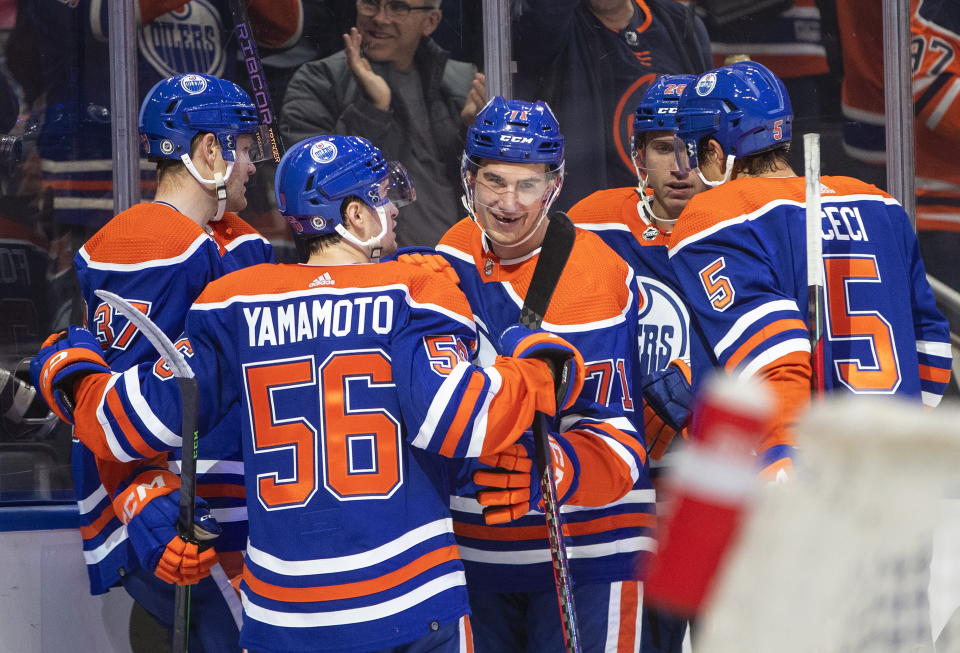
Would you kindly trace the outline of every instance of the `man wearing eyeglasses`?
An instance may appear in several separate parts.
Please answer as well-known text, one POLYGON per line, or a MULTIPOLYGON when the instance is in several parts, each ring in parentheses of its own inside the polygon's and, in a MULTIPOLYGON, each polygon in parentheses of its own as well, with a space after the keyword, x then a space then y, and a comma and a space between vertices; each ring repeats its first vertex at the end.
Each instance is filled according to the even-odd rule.
POLYGON ((440 0, 357 0, 357 24, 343 37, 345 49, 333 55, 304 65, 293 75, 285 95, 280 124, 284 136, 290 143, 321 134, 332 133, 363 136, 383 151, 385 158, 399 160, 407 169, 417 188, 418 202, 403 209, 398 219, 397 234, 399 245, 434 245, 459 215, 459 171, 452 162, 459 160, 464 130, 482 106, 485 93, 483 76, 469 63, 455 61, 429 37, 441 22, 440 0))

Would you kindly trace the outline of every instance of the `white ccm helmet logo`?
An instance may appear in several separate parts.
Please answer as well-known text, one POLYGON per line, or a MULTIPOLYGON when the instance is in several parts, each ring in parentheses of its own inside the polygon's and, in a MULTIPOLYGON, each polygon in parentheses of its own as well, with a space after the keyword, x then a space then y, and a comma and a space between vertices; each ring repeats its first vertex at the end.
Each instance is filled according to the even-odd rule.
POLYGON ((533 144, 533 138, 529 137, 514 136, 508 135, 500 135, 500 142, 516 143, 521 144, 533 144))

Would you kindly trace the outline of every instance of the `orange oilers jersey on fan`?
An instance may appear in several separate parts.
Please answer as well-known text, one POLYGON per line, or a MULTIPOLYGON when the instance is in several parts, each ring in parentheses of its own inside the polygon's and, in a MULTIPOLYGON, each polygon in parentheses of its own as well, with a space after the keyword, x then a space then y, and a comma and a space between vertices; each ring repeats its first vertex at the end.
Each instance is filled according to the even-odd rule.
MULTIPOLYGON (((550 302, 541 328, 559 334, 580 349, 587 364, 587 379, 579 399, 550 429, 563 435, 576 451, 578 487, 563 507, 571 571, 576 584, 613 582, 635 578, 635 562, 653 549, 655 500, 642 441, 631 423, 636 407, 631 382, 636 357, 637 293, 632 270, 595 235, 578 229, 575 244, 550 302)), ((485 526, 480 505, 473 497, 452 496, 451 505, 458 542, 471 588, 500 592, 527 592, 548 590, 554 587, 544 514, 533 512, 503 526, 485 526)), ((499 352, 498 334, 517 321, 541 250, 519 259, 502 260, 486 248, 479 228, 466 218, 447 231, 437 248, 456 270, 475 317, 480 338, 479 361, 493 360, 499 352)))
MULTIPOLYGON (((138 563, 125 544, 126 532, 110 501, 117 486, 148 459, 150 465, 168 465, 176 471, 179 464, 179 426, 168 429, 157 423, 144 403, 134 394, 130 419, 114 420, 112 411, 128 398, 125 379, 136 379, 139 364, 152 371, 159 353, 129 322, 97 297, 93 290, 102 289, 117 293, 148 315, 174 343, 182 336, 187 310, 206 284, 231 270, 272 260, 272 247, 236 214, 226 213, 222 220, 211 224, 211 236, 186 216, 163 204, 143 203, 120 213, 89 239, 74 259, 85 307, 85 323, 100 341, 105 359, 116 370, 132 369, 127 375, 77 396, 77 414, 89 416, 89 424, 75 426, 72 459, 73 479, 80 512, 84 550, 93 594, 105 592, 120 579, 119 570, 131 571, 138 563), (120 462, 99 465, 93 453, 79 441, 105 440, 110 454, 100 454, 120 462), (148 432, 156 428, 166 442, 163 447, 150 447, 137 434, 139 429, 148 432), (128 433, 138 444, 135 448, 122 449, 113 433, 128 433), (161 453, 176 447, 169 464, 161 453)), ((237 447, 225 449, 209 438, 198 451, 198 494, 206 498, 223 531, 217 542, 218 551, 239 551, 246 541, 246 512, 242 482, 242 465, 237 447)), ((233 413, 219 426, 227 432, 239 428, 233 413)), ((170 377, 169 372, 157 365, 157 373, 170 377)))
MULTIPOLYGON (((556 408, 552 373, 542 360, 502 358, 484 370, 466 361, 477 340, 468 303, 451 279, 406 263, 386 262, 374 265, 262 265, 235 272, 209 284, 186 317, 190 360, 200 388, 200 446, 210 439, 242 446, 249 530, 241 592, 245 611, 240 645, 253 650, 316 651, 369 651, 399 645, 430 633, 430 623, 448 624, 468 613, 464 574, 454 539, 441 457, 475 457, 500 451, 522 435, 537 409, 551 414, 556 408), (239 404, 242 417, 232 434, 217 427, 239 404)), ((140 369, 83 381, 83 387, 112 384, 119 393, 98 407, 121 450, 133 456, 140 447, 169 448, 159 430, 177 431, 181 414, 178 387, 142 364, 140 369)))
MULTIPOLYGON (((693 197, 682 214, 670 245, 671 263, 684 289, 686 299, 710 345, 718 365, 731 373, 760 376, 772 382, 778 401, 777 425, 765 440, 761 455, 778 458, 778 449, 793 444, 791 426, 796 412, 808 402, 810 388, 810 353, 808 335, 804 178, 739 178, 693 197)), ((825 296, 824 364, 826 389, 862 394, 901 395, 930 406, 938 405, 950 375, 951 352, 947 324, 937 308, 920 259, 917 241, 903 208, 887 194, 854 178, 822 177, 822 225, 825 296)))
POLYGON ((917 175, 916 184, 918 229, 960 231, 960 168, 956 155, 960 145, 960 4, 951 0, 923 0, 915 10, 911 20, 914 106, 917 135, 917 175))
MULTIPOLYGON (((917 229, 960 231, 960 174, 955 155, 960 143, 960 17, 960 5, 950 0, 911 0, 911 63, 916 136, 916 165, 917 229)), ((877 0, 857 0, 838 3, 838 17, 842 33, 856 33, 857 37, 844 42, 843 114, 847 120, 844 126, 844 145, 850 155, 864 162, 881 165, 885 162, 883 49, 881 1, 877 0)))

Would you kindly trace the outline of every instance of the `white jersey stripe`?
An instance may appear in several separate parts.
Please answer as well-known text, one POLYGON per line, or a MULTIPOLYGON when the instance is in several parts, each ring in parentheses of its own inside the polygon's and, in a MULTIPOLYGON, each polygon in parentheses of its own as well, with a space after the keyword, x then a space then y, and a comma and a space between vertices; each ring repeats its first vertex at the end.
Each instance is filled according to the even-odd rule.
POLYGON ((182 437, 168 429, 155 414, 148 403, 144 398, 140 390, 140 383, 137 366, 123 372, 124 382, 124 388, 127 393, 130 404, 136 414, 153 436, 170 447, 179 449, 182 445, 182 437))
MULTIPOLYGON (((503 565, 520 565, 551 562, 551 556, 549 548, 513 551, 489 551, 460 545, 459 548, 462 559, 473 562, 503 565)), ((574 546, 568 546, 567 551, 570 558, 582 559, 595 558, 623 553, 633 553, 639 551, 655 551, 656 543, 654 537, 640 536, 603 543, 574 546)))
POLYGON ((773 346, 763 352, 751 360, 747 365, 743 367, 740 373, 740 378, 746 378, 752 376, 765 366, 782 357, 795 352, 810 353, 810 345, 809 340, 797 338, 784 341, 773 346))
POLYGON ((714 354, 719 359, 727 349, 735 343, 755 322, 768 315, 775 312, 788 311, 799 313, 799 308, 794 300, 784 299, 766 303, 751 310, 739 317, 734 324, 714 348, 714 354))
POLYGON ((93 510, 107 495, 106 491, 102 483, 97 489, 85 498, 80 500, 77 502, 80 515, 86 514, 93 510))
POLYGON ((427 449, 434 436, 439 420, 449 405, 454 392, 460 384, 464 376, 473 372, 476 368, 468 362, 461 361, 454 368, 443 382, 434 397, 418 432, 411 444, 421 449, 427 449))
POLYGON ((105 387, 97 407, 96 412, 97 419, 104 434, 107 444, 115 458, 121 462, 129 462, 135 459, 125 452, 119 442, 116 435, 110 425, 104 410, 106 403, 108 394, 114 387, 121 375, 116 373, 111 373, 111 377, 105 387))
POLYGON ((258 549, 248 542, 247 557, 255 564, 273 573, 296 577, 337 573, 370 567, 390 559, 431 538, 448 533, 452 534, 452 519, 446 518, 425 524, 410 531, 395 539, 373 549, 350 555, 337 557, 305 560, 285 560, 267 553, 258 549))
POLYGON ((442 592, 452 588, 465 585, 465 576, 463 571, 456 571, 433 579, 409 592, 390 600, 378 604, 357 608, 325 612, 282 612, 259 606, 252 602, 246 592, 241 592, 245 616, 250 619, 275 626, 291 628, 338 627, 347 624, 367 622, 385 618, 406 610, 442 592))
POLYGON ((947 358, 952 358, 952 349, 949 342, 921 341, 917 341, 916 344, 917 351, 922 354, 947 358))
POLYGON ((622 585, 622 581, 618 581, 610 584, 607 611, 606 637, 604 647, 604 653, 619 653, 620 606, 622 585))
POLYGON ((484 447, 487 428, 487 418, 490 404, 502 387, 502 376, 492 367, 481 371, 488 379, 489 385, 480 410, 474 421, 466 456, 472 458, 480 456, 484 447))
POLYGON ((119 528, 115 531, 98 547, 92 550, 83 552, 86 565, 95 565, 104 559, 118 546, 127 540, 127 536, 126 525, 119 528))

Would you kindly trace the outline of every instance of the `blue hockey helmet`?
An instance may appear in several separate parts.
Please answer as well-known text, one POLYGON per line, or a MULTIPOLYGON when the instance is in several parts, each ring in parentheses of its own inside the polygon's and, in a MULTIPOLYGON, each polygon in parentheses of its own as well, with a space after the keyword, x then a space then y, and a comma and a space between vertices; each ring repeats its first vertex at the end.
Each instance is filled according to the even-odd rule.
POLYGON ((532 103, 521 100, 508 100, 496 95, 477 115, 473 124, 467 131, 465 157, 476 161, 484 159, 518 163, 542 163, 552 170, 561 169, 564 159, 564 141, 559 124, 546 102, 539 101, 532 103))
POLYGON ((718 141, 728 157, 727 173, 729 177, 733 159, 755 154, 787 143, 791 140, 793 115, 790 100, 783 82, 764 66, 754 61, 742 61, 701 74, 694 83, 687 86, 681 98, 677 114, 677 134, 684 147, 677 158, 682 170, 698 168, 698 146, 703 137, 712 137, 718 141))
POLYGON ((634 150, 638 145, 637 136, 643 132, 658 131, 676 131, 676 116, 681 95, 687 86, 692 84, 697 77, 693 75, 663 75, 656 80, 645 92, 634 113, 633 127, 634 143, 634 150))
POLYGON ((290 148, 282 158, 276 170, 275 187, 277 206, 297 235, 314 236, 337 233, 356 245, 377 247, 387 230, 387 218, 384 207, 389 201, 399 208, 415 200, 415 190, 403 166, 397 162, 387 161, 379 150, 364 138, 352 136, 326 135, 303 140, 290 148), (356 196, 377 213, 381 221, 381 234, 369 240, 361 242, 343 227, 341 208, 344 199, 356 196))
MULTIPOLYGON (((232 82, 208 75, 191 73, 178 75, 160 81, 147 93, 139 112, 139 126, 142 154, 151 159, 165 159, 182 160, 190 155, 192 139, 199 133, 213 133, 218 139, 224 160, 230 162, 235 160, 236 141, 239 134, 254 134, 260 127, 258 111, 246 91, 232 82)), ((262 160, 261 152, 251 152, 251 161, 262 160)), ((255 138, 254 143, 269 141, 255 138)))

